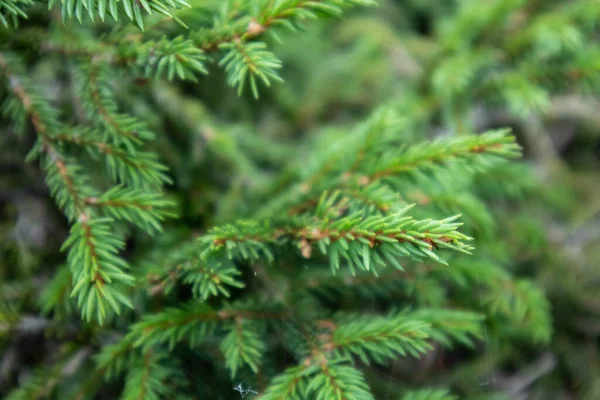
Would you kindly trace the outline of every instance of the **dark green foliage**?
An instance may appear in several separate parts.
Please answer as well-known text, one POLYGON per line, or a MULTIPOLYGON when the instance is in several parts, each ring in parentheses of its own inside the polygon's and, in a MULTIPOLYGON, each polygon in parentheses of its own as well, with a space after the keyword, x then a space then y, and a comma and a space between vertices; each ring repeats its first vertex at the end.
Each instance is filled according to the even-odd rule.
POLYGON ((455 400, 458 398, 452 395, 446 390, 440 389, 442 390, 433 390, 428 389, 424 390, 416 391, 406 393, 401 399, 404 400, 455 400))
POLYGON ((598 161, 590 150, 599 130, 595 93, 600 81, 599 6, 597 0, 381 1, 376 8, 371 0, 132 0, 0 1, 0 84, 1 110, 0 179, 0 395, 12 399, 56 398, 330 400, 428 400, 599 397, 597 261, 598 161), (35 355, 22 356, 27 345, 35 355))
POLYGON ((17 26, 19 18, 27 18, 27 15, 24 9, 29 5, 33 4, 33 0, 2 0, 0 3, 0 20, 5 27, 7 27, 11 24, 17 26))
MULTIPOLYGON (((189 7, 188 3, 182 0, 168 0, 164 1, 156 0, 142 0, 138 1, 128 0, 100 0, 96 1, 72 0, 61 0, 62 6, 62 16, 64 20, 75 16, 80 23, 87 13, 92 22, 97 15, 103 22, 107 13, 117 22, 120 16, 126 16, 129 20, 134 21, 139 28, 144 29, 143 15, 147 14, 158 13, 179 20, 172 15, 172 10, 183 7, 189 7)), ((53 6, 55 0, 50 0, 49 7, 53 6)))

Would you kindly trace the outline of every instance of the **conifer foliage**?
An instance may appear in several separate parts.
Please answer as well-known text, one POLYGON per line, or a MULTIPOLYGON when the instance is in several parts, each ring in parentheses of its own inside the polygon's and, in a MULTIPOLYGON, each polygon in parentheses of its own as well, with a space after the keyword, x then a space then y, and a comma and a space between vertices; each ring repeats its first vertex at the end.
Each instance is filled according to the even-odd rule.
POLYGON ((357 124, 321 128, 298 116, 303 139, 277 141, 222 119, 211 99, 228 84, 239 97, 225 97, 225 101, 249 102, 251 110, 258 98, 295 108, 285 78, 285 44, 376 4, 370 0, 233 0, 209 1, 159 0, 63 0, 59 1, 0 0, 0 69, 3 127, 20 146, 30 146, 26 159, 44 179, 46 190, 69 227, 59 250, 34 267, 1 270, 0 303, 0 350, 10 354, 22 332, 43 331, 56 349, 37 363, 27 378, 1 377, 0 394, 10 399, 66 398, 180 399, 219 398, 363 400, 393 397, 405 400, 448 400, 460 398, 504 399, 501 386, 474 384, 466 388, 447 376, 433 387, 415 376, 431 356, 450 353, 457 365, 500 365, 511 347, 549 345, 553 333, 551 308, 542 288, 529 278, 514 276, 513 234, 496 211, 501 197, 516 202, 531 188, 530 171, 519 162, 523 151, 510 128, 477 129, 467 118, 471 100, 483 98, 510 111, 515 118, 525 118, 550 106, 551 95, 567 81, 593 88, 599 76, 598 51, 583 55, 579 50, 589 43, 600 9, 592 0, 546 8, 524 1, 463 2, 441 23, 439 47, 425 56, 424 71, 413 83, 410 96, 370 106, 357 124), (552 61, 552 72, 542 76, 531 64, 542 59, 552 61), (433 138, 428 130, 437 118, 447 129, 433 138), (506 37, 495 28, 519 33, 506 37), (547 19, 561 28, 548 30, 547 19), (401 382, 396 372, 408 368, 401 382), (192 97, 197 86, 207 91, 192 97))

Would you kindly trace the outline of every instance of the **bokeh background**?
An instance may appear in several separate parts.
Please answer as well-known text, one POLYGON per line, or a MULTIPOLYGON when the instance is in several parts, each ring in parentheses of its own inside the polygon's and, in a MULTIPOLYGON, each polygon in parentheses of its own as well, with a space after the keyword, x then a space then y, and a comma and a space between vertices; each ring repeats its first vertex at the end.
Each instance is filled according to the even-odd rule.
MULTIPOLYGON (((595 0, 507 0, 503 1, 411 0, 399 1, 379 0, 379 7, 355 10, 340 20, 310 23, 310 30, 281 34, 281 43, 269 38, 274 52, 282 59, 284 83, 261 89, 258 101, 248 92, 240 96, 226 84, 223 72, 216 67, 195 85, 136 82, 138 92, 119 92, 122 102, 160 133, 155 148, 170 167, 176 183, 172 191, 179 204, 180 219, 165 243, 237 216, 264 190, 287 159, 317 146, 328 148, 327 137, 338 138, 381 106, 391 107, 402 118, 408 143, 451 134, 472 133, 509 126, 524 149, 524 159, 491 174, 480 183, 480 193, 488 208, 473 200, 435 185, 407 195, 407 199, 426 207, 431 202, 464 211, 467 224, 478 241, 479 260, 505 265, 516 277, 537 283, 549 300, 551 322, 530 314, 518 334, 539 339, 513 342, 509 346, 493 341, 485 353, 446 356, 444 367, 434 368, 435 360, 422 360, 415 378, 422 385, 443 383, 475 395, 491 387, 517 399, 600 399, 600 95, 600 3, 595 0), (453 359, 470 361, 453 367, 453 359), (147 102, 139 101, 138 93, 144 93, 147 102)), ((14 135, 8 122, 2 119, 0 135, 0 302, 0 333, 11 316, 6 304, 16 305, 28 316, 17 336, 3 342, 0 363, 0 382, 15 382, 14 370, 24 373, 57 343, 43 338, 47 320, 33 312, 44 301, 43 290, 55 266, 64 262, 64 255, 58 251, 69 227, 48 195, 40 169, 23 161, 34 138, 14 135)), ((42 63, 35 70, 35 78, 46 82, 52 97, 71 102, 65 82, 47 72, 52 68, 42 63)), ((129 245, 132 257, 141 257, 150 239, 140 234, 129 245)), ((417 301, 435 305, 435 288, 424 290, 417 301)), ((403 371, 385 371, 378 390, 385 392, 385 380, 401 376, 403 371)), ((528 297, 527 285, 520 288, 528 297)))

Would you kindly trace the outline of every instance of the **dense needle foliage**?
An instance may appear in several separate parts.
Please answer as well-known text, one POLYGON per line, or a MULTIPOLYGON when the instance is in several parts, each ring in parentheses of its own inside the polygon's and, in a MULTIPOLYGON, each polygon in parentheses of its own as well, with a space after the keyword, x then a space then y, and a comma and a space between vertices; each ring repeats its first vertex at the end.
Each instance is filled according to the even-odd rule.
POLYGON ((598 229, 598 91, 600 84, 600 3, 596 0, 383 1, 359 0, 165 0, 0 0, 0 96, 2 100, 0 151, 0 395, 10 399, 237 399, 401 400, 596 398, 600 396, 598 229))

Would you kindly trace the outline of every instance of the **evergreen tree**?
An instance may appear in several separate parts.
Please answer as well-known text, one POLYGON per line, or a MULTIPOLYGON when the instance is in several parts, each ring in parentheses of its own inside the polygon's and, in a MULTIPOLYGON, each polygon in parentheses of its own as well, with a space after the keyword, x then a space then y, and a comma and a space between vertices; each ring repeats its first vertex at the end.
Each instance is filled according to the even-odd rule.
MULTIPOLYGON (((0 95, 2 99, 2 158, 4 203, 0 273, 0 393, 10 399, 172 399, 497 399, 523 396, 600 397, 595 256, 598 239, 585 233, 590 216, 597 216, 599 193, 588 188, 598 172, 581 181, 549 129, 560 120, 587 133, 578 140, 591 141, 600 129, 594 94, 600 81, 599 4, 596 0, 557 1, 491 0, 402 2, 359 0, 134 0, 62 1, 0 0, 0 95), (531 364, 536 372, 509 377, 510 370, 524 371, 531 364), (35 354, 24 352, 31 341, 35 354)), ((588 157, 580 165, 591 170, 600 163, 588 157)))

